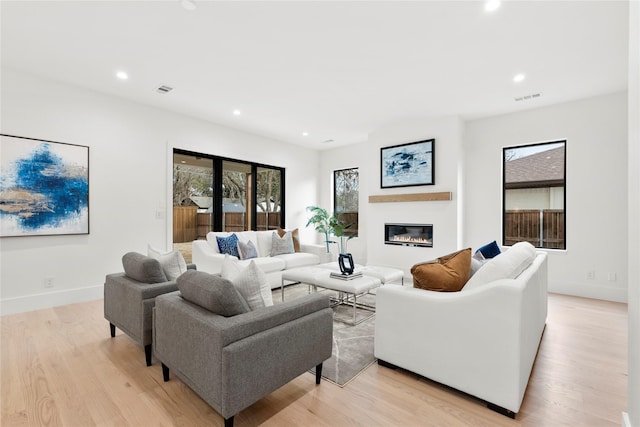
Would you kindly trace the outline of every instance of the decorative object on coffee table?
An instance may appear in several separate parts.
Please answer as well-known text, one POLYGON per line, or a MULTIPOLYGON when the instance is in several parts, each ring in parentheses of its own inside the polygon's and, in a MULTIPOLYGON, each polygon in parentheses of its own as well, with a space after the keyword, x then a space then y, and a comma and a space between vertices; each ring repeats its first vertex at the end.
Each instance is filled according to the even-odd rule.
POLYGON ((354 263, 352 255, 349 253, 340 253, 338 261, 340 270, 342 275, 352 275, 354 272, 354 263))

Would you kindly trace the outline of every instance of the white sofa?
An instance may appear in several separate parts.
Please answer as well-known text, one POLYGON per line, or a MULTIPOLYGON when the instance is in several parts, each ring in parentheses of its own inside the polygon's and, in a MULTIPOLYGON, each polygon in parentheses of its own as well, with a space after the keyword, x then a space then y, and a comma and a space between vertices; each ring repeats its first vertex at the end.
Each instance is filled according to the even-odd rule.
POLYGON ((513 418, 520 408, 545 325, 547 314, 547 258, 545 253, 535 251, 532 246, 523 250, 530 255, 515 256, 518 250, 515 245, 482 266, 460 292, 435 292, 405 286, 389 285, 378 288, 376 304, 375 354, 382 366, 399 367, 485 400, 490 408, 513 418), (527 264, 523 267, 520 257, 527 264), (513 267, 511 273, 505 271, 513 267))
MULTIPOLYGON (((243 260, 239 261, 242 266, 248 264, 253 260, 267 276, 269 284, 272 289, 281 286, 283 270, 299 267, 319 264, 323 255, 326 251, 323 245, 305 244, 300 244, 300 252, 271 256, 272 234, 276 231, 244 231, 235 233, 239 240, 245 243, 252 241, 258 251, 258 257, 250 260, 243 260)), ((216 237, 229 237, 233 232, 209 232, 204 240, 195 240, 192 244, 192 263, 196 265, 198 270, 213 274, 220 274, 225 255, 220 253, 217 242, 216 237)))

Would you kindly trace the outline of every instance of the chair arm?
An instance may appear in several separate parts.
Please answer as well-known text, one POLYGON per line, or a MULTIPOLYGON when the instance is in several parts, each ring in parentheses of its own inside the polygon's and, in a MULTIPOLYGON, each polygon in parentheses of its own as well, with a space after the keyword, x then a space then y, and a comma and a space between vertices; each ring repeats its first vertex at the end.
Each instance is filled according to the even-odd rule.
POLYGON ((192 262, 196 265, 198 270, 213 274, 220 274, 222 265, 225 258, 224 254, 217 253, 214 251, 206 240, 194 240, 192 243, 192 262))
POLYGON ((300 251, 302 252, 311 253, 317 255, 322 258, 327 252, 326 250, 326 246, 325 245, 313 244, 302 244, 301 242, 300 247, 300 251))
POLYGON ((138 342, 144 345, 151 343, 151 336, 152 310, 155 297, 167 293, 177 291, 177 285, 175 281, 147 284, 136 281, 128 277, 123 273, 115 273, 106 275, 104 287, 104 317, 138 342))

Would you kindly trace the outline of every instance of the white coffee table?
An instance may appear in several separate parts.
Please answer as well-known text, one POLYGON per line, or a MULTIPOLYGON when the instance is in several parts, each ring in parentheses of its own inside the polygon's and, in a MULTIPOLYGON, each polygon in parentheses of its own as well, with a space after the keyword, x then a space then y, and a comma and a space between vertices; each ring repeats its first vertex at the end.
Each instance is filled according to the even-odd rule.
POLYGON ((357 303, 357 298, 380 286, 381 282, 379 278, 368 276, 363 276, 355 279, 347 280, 330 278, 331 270, 317 266, 310 267, 300 267, 283 271, 281 289, 283 302, 284 300, 284 280, 303 283, 313 286, 339 292, 339 296, 336 301, 337 304, 348 304, 353 306, 353 322, 344 322, 351 325, 356 325, 369 318, 374 315, 356 321, 356 308, 363 308, 371 311, 375 311, 373 307, 357 303))
MULTIPOLYGON (((404 283, 404 274, 403 270, 387 267, 368 265, 363 266, 356 263, 355 267, 355 271, 359 271, 363 273, 364 276, 368 276, 378 278, 383 285, 388 283, 399 282, 403 285, 404 283)), ((332 271, 340 271, 338 262, 330 262, 328 263, 319 264, 317 267, 328 269, 332 271)))

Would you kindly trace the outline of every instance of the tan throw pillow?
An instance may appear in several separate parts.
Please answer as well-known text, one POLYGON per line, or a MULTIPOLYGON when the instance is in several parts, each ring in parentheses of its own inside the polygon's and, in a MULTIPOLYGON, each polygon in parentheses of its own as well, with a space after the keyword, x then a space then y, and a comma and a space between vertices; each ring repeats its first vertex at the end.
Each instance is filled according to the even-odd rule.
POLYGON ((454 292, 462 289, 469 278, 471 262, 471 248, 467 248, 451 254, 443 256, 431 262, 416 264, 410 269, 413 276, 414 288, 418 288, 427 290, 447 292, 454 292))
MULTIPOLYGON (((298 229, 297 228, 291 231, 293 241, 294 251, 296 252, 300 252, 300 248, 299 237, 298 229)), ((285 234, 287 232, 279 227, 278 227, 277 231, 278 235, 282 238, 285 234)))

